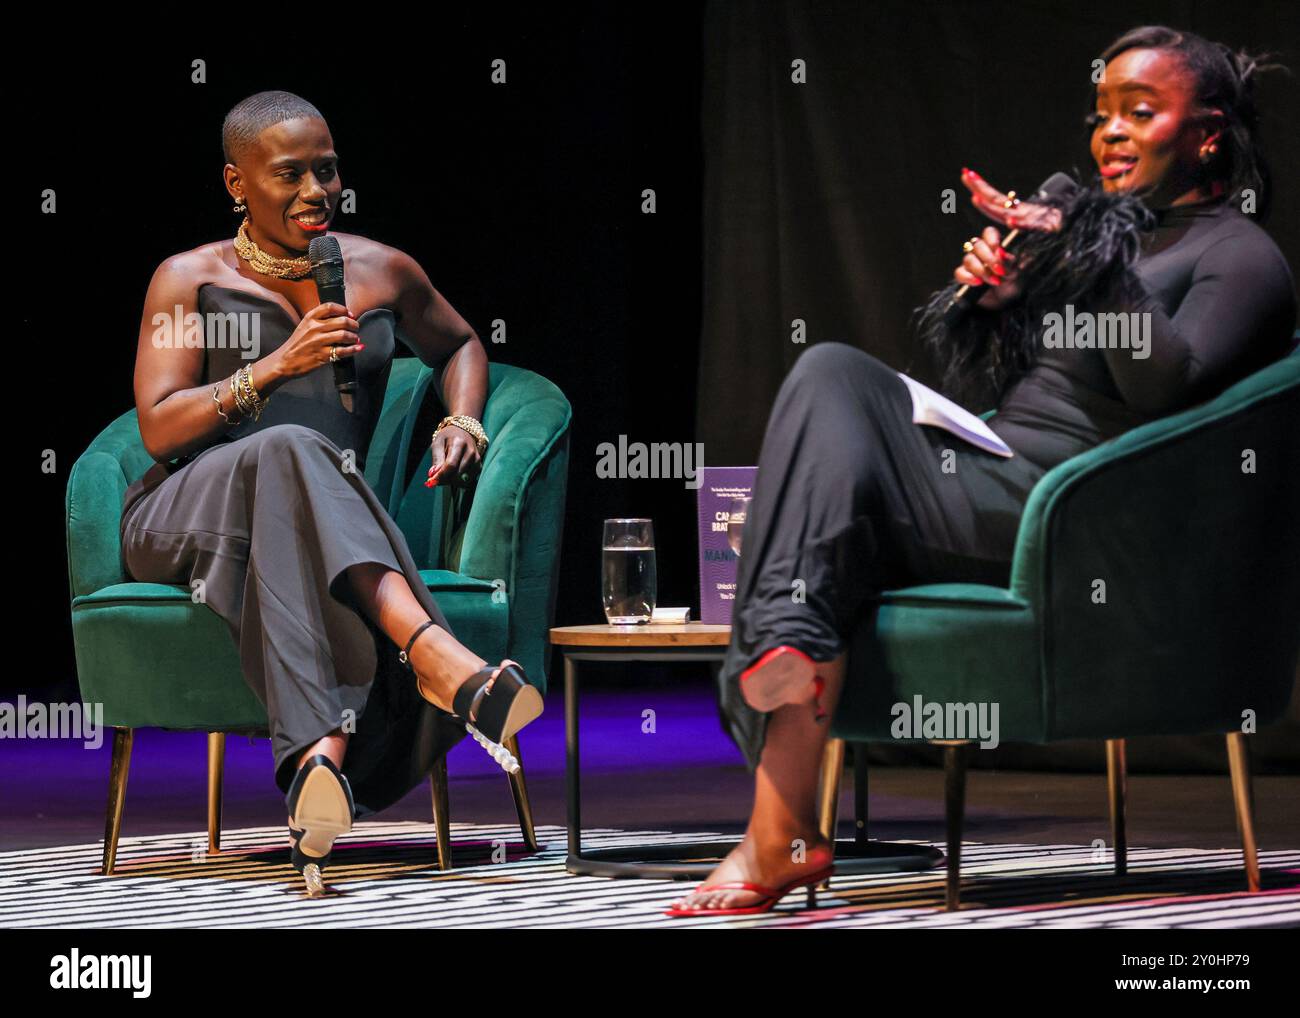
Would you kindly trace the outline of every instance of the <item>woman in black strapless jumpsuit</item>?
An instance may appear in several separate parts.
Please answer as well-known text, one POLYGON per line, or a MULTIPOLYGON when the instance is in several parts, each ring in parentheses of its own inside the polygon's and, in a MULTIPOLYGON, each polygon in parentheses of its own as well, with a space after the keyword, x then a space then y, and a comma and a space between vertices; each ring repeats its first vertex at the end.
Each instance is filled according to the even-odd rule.
POLYGON ((358 236, 327 236, 316 260, 338 265, 338 298, 322 301, 311 271, 310 244, 328 231, 343 194, 332 136, 317 108, 292 93, 273 91, 252 95, 231 109, 223 126, 225 187, 246 220, 233 241, 199 247, 163 262, 150 284, 137 349, 135 391, 141 438, 157 462, 125 494, 120 533, 123 569, 138 581, 184 584, 225 621, 238 647, 243 676, 268 713, 277 783, 285 794, 294 862, 313 894, 324 892, 321 876, 336 840, 356 819, 391 805, 428 774, 438 757, 469 731, 507 772, 519 767, 503 744, 542 712, 542 696, 513 661, 493 667, 456 639, 425 584, 402 534, 364 478, 366 455, 382 409, 398 332, 425 364, 437 368, 449 413, 432 437, 430 483, 469 483, 490 441, 479 420, 487 399, 488 363, 482 343, 407 254, 358 236), (335 388, 335 366, 352 363, 358 384, 349 406, 335 388), (193 313, 204 324, 201 350, 186 333, 193 313), (171 322, 171 342, 158 342, 159 323, 171 322))
MULTIPOLYGON (((380 413, 396 344, 393 312, 375 308, 358 319, 364 350, 355 357, 358 385, 353 413, 343 410, 329 370, 292 378, 275 392, 258 420, 246 420, 222 441, 179 463, 157 463, 126 491, 121 524, 122 563, 127 574, 142 582, 186 583, 202 579, 205 603, 225 620, 238 646, 244 677, 269 712, 277 785, 288 790, 298 754, 349 717, 357 718, 343 765, 361 817, 391 805, 428 774, 434 762, 465 734, 463 728, 420 696, 411 675, 397 663, 397 649, 354 604, 344 571, 357 563, 378 562, 404 574, 431 620, 446 630, 447 624, 419 574, 404 537, 364 478, 365 456, 380 413), (352 469, 344 469, 345 450, 353 458, 352 469)), ((243 290, 208 284, 199 289, 200 313, 259 314, 261 354, 269 354, 288 338, 296 325, 278 303, 243 290)), ((225 380, 245 363, 237 343, 206 349, 204 384, 225 380)))

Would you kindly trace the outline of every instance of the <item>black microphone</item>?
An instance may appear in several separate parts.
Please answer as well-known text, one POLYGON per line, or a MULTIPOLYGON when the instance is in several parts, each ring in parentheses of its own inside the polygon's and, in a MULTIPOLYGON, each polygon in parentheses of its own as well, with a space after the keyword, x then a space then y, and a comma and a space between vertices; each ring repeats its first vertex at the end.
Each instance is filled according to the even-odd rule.
MULTIPOLYGON (((976 287, 966 283, 957 290, 942 319, 949 329, 957 327, 986 291, 984 287, 976 287)), ((1046 179, 1028 201, 1042 201, 1049 198, 1062 197, 1077 189, 1078 185, 1071 177, 1064 173, 1058 171, 1046 179)), ((1005 249, 1010 248, 1021 232, 1018 228, 1010 231, 1002 240, 1001 247, 1005 249)))
MULTIPOLYGON (((311 239, 308 254, 311 270, 318 292, 318 299, 321 304, 331 302, 346 306, 343 258, 338 240, 330 235, 311 239)), ((353 412, 355 394, 357 387, 356 365, 352 356, 338 358, 332 365, 335 385, 343 407, 349 413, 353 412)))

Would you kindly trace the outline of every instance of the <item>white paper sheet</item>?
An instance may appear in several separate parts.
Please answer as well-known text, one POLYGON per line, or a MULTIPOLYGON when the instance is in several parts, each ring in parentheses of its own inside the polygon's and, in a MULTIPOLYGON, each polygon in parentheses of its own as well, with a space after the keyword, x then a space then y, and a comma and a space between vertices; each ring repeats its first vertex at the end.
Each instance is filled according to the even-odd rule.
POLYGON ((1014 456, 1013 450, 994 433, 982 419, 921 383, 903 374, 899 374, 911 393, 913 408, 913 422, 946 430, 974 446, 995 455, 1009 458, 1014 456))

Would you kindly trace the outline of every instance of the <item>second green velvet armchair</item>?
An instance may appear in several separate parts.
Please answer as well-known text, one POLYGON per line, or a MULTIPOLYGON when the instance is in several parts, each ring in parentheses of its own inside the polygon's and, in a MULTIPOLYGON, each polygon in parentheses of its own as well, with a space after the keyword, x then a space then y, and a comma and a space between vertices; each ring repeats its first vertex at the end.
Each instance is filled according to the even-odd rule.
MULTIPOLYGON (((1067 739, 1106 739, 1115 868, 1126 872, 1124 739, 1146 735, 1224 733, 1249 890, 1259 889, 1245 733, 1281 717, 1290 698, 1300 645, 1300 359, 1300 349, 1196 407, 1141 426, 1057 466, 1038 481, 1021 520, 1008 588, 946 582, 886 592, 862 620, 850 645, 849 664, 863 681, 848 682, 832 726, 822 799, 822 830, 832 831, 845 742, 895 741, 896 704, 997 704, 999 741, 1041 743, 1067 739)), ((976 738, 941 738, 947 766, 948 909, 958 908, 966 751, 976 738)))

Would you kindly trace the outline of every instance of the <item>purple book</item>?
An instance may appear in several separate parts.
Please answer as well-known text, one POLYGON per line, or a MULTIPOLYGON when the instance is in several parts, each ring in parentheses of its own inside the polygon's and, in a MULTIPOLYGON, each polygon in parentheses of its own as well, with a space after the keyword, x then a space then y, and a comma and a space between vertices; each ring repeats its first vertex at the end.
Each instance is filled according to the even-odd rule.
POLYGON ((734 498, 751 496, 758 467, 705 467, 701 469, 701 482, 698 492, 698 508, 700 560, 700 622, 707 624, 730 624, 735 595, 738 560, 728 543, 728 517, 734 498))

